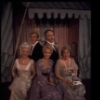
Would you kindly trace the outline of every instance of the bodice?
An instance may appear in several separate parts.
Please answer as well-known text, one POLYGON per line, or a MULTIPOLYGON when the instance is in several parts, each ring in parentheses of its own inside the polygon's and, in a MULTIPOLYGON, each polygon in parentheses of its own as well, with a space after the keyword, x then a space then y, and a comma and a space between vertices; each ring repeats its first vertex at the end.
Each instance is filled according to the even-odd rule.
POLYGON ((33 61, 31 59, 30 62, 26 65, 21 65, 18 60, 19 59, 16 59, 15 64, 17 71, 18 76, 20 77, 29 78, 31 75, 31 66, 34 67, 32 65, 33 61))

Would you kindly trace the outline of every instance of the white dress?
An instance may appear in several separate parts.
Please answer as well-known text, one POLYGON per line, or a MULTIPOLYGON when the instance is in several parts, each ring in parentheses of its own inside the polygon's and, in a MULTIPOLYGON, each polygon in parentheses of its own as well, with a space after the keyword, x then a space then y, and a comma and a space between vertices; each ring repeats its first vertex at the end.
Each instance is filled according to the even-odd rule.
POLYGON ((19 59, 16 59, 14 65, 12 69, 12 73, 13 77, 15 75, 18 77, 14 78, 14 79, 12 83, 9 87, 9 88, 11 91, 10 100, 25 100, 27 96, 27 92, 30 87, 32 78, 33 78, 35 74, 35 70, 34 61, 33 60, 29 60, 31 61, 26 65, 21 65, 18 60, 19 59))

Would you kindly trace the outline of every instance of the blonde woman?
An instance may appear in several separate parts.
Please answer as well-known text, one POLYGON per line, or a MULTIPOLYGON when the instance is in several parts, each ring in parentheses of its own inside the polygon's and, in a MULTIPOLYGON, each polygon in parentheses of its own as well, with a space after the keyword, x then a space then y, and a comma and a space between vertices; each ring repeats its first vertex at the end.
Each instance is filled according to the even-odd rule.
POLYGON ((27 94, 27 92, 30 86, 31 82, 31 81, 35 75, 35 70, 34 61, 29 58, 28 58, 30 47, 30 45, 29 44, 25 42, 26 43, 22 43, 19 48, 20 52, 20 58, 17 58, 15 61, 14 65, 12 69, 13 82, 12 83, 9 87, 9 88, 11 91, 10 100, 26 100, 27 94))
POLYGON ((59 84, 55 84, 52 78, 53 77, 52 73, 53 61, 50 59, 49 59, 53 51, 53 50, 50 44, 46 44, 45 46, 44 44, 42 51, 43 51, 43 55, 44 55, 42 59, 39 59, 36 64, 36 69, 37 75, 35 79, 33 81, 30 93, 29 98, 28 100, 65 100, 64 97, 64 95, 62 89, 59 84))
POLYGON ((84 96, 86 92, 85 89, 85 88, 81 81, 78 77, 77 75, 78 67, 73 58, 71 58, 71 48, 68 46, 64 46, 61 51, 62 58, 57 61, 55 68, 55 72, 57 79, 58 77, 59 82, 62 86, 66 93, 66 100, 85 100, 84 96))

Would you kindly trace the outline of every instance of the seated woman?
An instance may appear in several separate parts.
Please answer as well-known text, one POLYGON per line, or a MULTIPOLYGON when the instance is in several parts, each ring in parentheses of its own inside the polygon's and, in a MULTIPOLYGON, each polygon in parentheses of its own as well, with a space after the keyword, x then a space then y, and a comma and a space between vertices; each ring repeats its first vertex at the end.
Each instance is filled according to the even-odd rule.
POLYGON ((58 79, 60 84, 61 84, 63 88, 66 93, 66 100, 85 100, 84 96, 86 92, 85 89, 84 85, 82 84, 81 79, 80 80, 77 76, 78 67, 73 58, 70 57, 71 53, 71 50, 69 46, 64 46, 61 51, 62 58, 59 59, 56 64, 55 69, 55 74, 58 79), (75 82, 76 80, 76 84, 75 82))
POLYGON ((53 61, 50 59, 49 59, 53 51, 52 47, 50 46, 52 45, 47 44, 45 45, 44 45, 42 50, 43 52, 44 57, 43 58, 38 60, 36 63, 36 69, 37 75, 35 79, 33 81, 32 85, 30 89, 30 92, 28 100, 65 100, 64 97, 64 93, 63 95, 64 91, 63 93, 61 86, 60 88, 60 85, 54 83, 52 77, 52 71, 53 61))
POLYGON ((26 100, 27 96, 27 92, 31 84, 31 81, 35 75, 35 70, 34 61, 29 58, 28 57, 29 52, 30 48, 30 45, 29 44, 25 42, 26 43, 21 44, 20 49, 20 55, 21 57, 15 60, 15 61, 14 65, 12 69, 13 81, 11 85, 10 84, 9 88, 11 91, 10 100, 26 100))

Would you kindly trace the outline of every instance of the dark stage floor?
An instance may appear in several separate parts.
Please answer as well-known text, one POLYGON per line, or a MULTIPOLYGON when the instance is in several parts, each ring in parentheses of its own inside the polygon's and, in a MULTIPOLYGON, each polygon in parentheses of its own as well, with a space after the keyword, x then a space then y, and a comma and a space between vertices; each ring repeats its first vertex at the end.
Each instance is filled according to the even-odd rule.
MULTIPOLYGON (((9 100, 10 94, 10 90, 9 92, 8 86, 12 83, 8 82, 4 82, 6 83, 1 83, 1 96, 0 100, 9 100)), ((86 96, 85 94, 86 100, 91 100, 91 80, 87 79, 86 79, 84 80, 83 81, 84 86, 85 84, 86 90, 86 96)))

